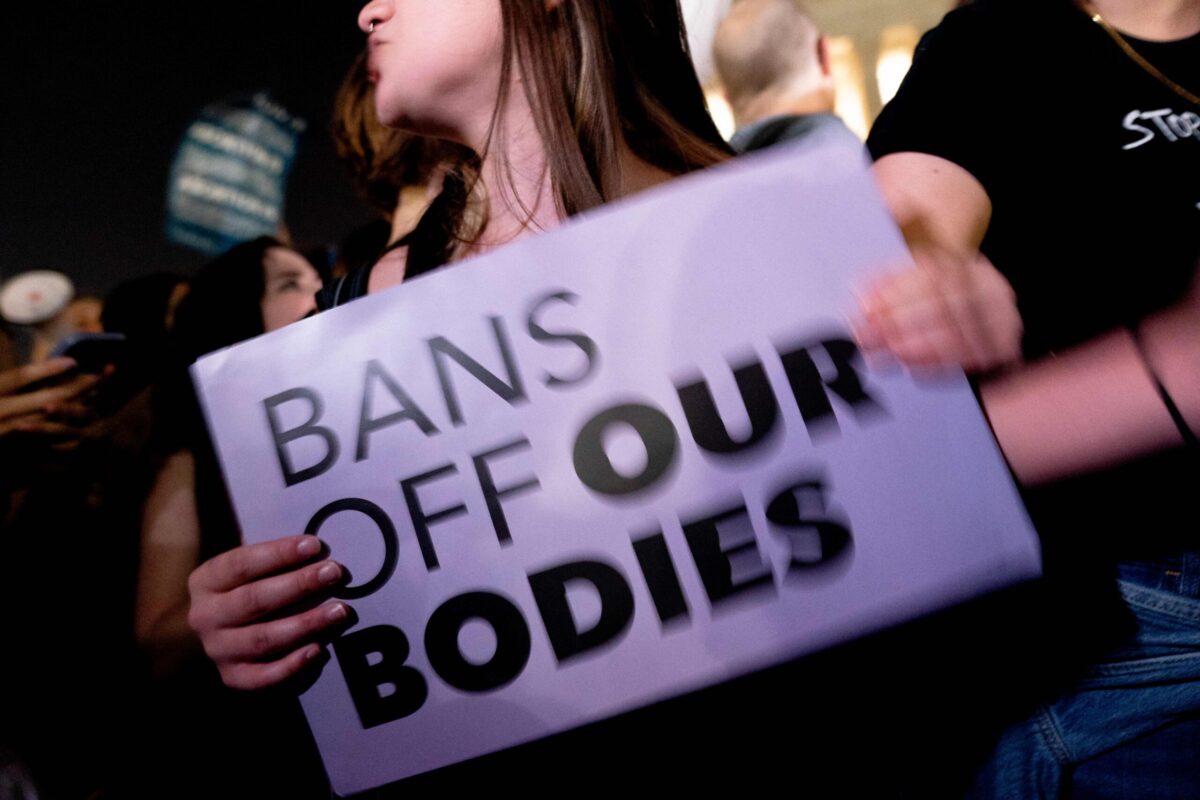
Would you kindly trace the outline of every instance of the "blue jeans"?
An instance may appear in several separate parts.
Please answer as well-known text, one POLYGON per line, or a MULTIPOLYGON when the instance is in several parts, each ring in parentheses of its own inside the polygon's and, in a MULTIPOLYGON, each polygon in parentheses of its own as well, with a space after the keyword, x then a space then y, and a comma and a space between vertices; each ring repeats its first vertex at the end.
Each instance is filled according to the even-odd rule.
POLYGON ((1090 667, 1070 693, 1040 708, 1030 717, 1005 731, 968 796, 972 798, 1098 798, 1141 797, 1165 800, 1176 798, 1200 799, 1200 552, 1191 552, 1159 562, 1122 564, 1119 570, 1121 596, 1137 622, 1135 635, 1090 667))

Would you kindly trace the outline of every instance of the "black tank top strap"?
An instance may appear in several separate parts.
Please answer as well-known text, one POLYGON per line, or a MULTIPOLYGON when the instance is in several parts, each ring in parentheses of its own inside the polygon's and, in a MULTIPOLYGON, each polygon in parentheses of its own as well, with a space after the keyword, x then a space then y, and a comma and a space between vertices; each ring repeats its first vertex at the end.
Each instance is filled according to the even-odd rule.
MULTIPOLYGON (((447 263, 451 255, 453 238, 446 233, 447 212, 451 206, 462 202, 463 190, 459 181, 448 181, 445 188, 432 203, 413 230, 380 253, 380 257, 391 250, 401 247, 408 247, 404 277, 406 281, 427 273, 447 263)), ((348 273, 327 285, 317 295, 318 310, 322 311, 343 305, 366 295, 373 263, 348 273)))

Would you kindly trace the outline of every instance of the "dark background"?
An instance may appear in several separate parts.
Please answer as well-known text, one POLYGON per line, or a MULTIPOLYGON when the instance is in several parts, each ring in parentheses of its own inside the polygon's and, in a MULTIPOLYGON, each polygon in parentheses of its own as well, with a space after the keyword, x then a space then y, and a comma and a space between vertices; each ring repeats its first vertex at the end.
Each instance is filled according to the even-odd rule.
POLYGON ((365 39, 355 24, 360 3, 335 0, 314 3, 242 2, 85 3, 32 4, 0 20, 0 89, 0 280, 27 269, 50 268, 65 272, 76 282, 79 293, 103 294, 121 280, 158 269, 189 272, 207 259, 202 254, 167 242, 163 234, 167 174, 180 138, 196 112, 212 101, 265 89, 288 110, 309 122, 288 185, 285 216, 297 246, 335 242, 371 216, 353 192, 347 173, 335 159, 327 130, 333 94, 365 39))

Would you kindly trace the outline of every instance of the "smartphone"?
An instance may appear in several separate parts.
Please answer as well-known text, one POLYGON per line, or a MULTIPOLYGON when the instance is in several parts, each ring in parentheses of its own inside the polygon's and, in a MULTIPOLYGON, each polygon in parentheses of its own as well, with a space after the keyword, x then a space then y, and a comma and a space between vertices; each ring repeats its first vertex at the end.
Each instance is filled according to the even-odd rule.
POLYGON ((53 350, 50 358, 65 357, 73 358, 77 365, 76 371, 91 374, 102 374, 109 365, 118 366, 128 352, 128 343, 126 337, 119 333, 77 333, 65 337, 53 350))
POLYGON ((40 380, 22 387, 17 393, 24 394, 66 383, 81 374, 102 374, 108 365, 118 365, 128 351, 128 343, 124 334, 110 333, 93 334, 89 333, 70 334, 57 344, 50 355, 51 359, 61 357, 69 357, 76 361, 76 367, 40 380))

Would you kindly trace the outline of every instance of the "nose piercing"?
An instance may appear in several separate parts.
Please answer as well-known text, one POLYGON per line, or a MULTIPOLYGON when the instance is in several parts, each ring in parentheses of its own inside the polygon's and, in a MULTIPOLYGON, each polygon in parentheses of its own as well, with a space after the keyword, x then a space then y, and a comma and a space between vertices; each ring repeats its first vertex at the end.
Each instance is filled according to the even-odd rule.
POLYGON ((369 22, 368 29, 368 33, 373 33, 375 28, 376 23, 373 19, 369 22))

